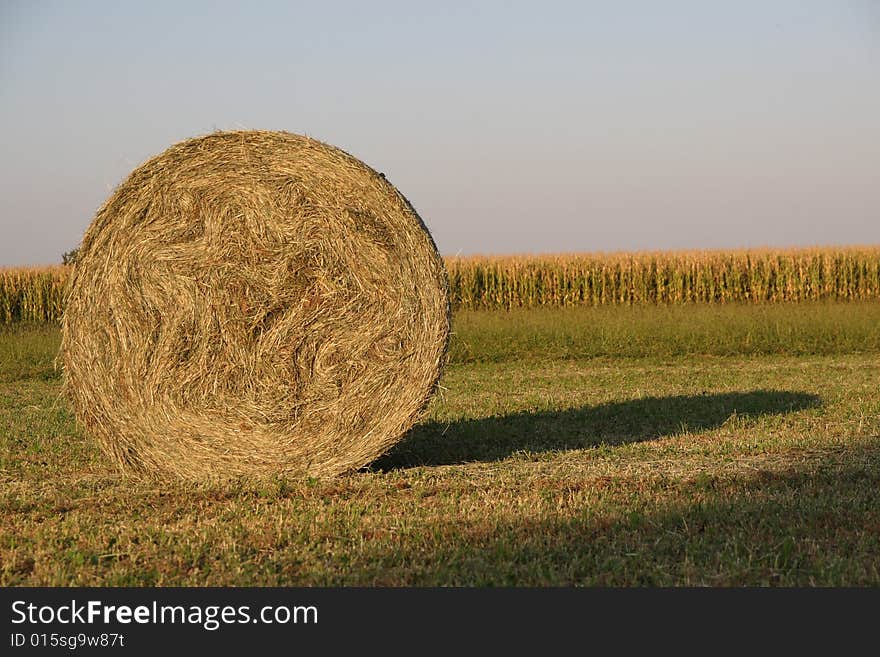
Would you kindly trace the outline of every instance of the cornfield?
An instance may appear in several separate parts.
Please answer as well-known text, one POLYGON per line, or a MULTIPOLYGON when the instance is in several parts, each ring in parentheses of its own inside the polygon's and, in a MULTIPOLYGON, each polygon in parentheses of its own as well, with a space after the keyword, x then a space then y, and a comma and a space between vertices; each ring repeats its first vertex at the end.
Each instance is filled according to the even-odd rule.
POLYGON ((880 298, 880 247, 856 248, 671 252, 604 254, 583 254, 540 256, 447 258, 453 308, 484 309, 547 306, 663 304, 750 302, 781 302, 815 300, 863 300, 880 298))
POLYGON ((56 322, 60 320, 63 307, 64 291, 70 267, 59 266, 55 267, 9 269, 0 269, 0 323, 7 324, 18 322, 56 322))
MULTIPOLYGON (((533 256, 446 257, 453 309, 501 309, 547 306, 724 303, 742 302, 765 303, 822 300, 880 300, 880 246, 844 248, 549 255, 533 256)), ((30 322, 54 322, 60 319, 69 267, 58 267, 0 270, 0 323, 30 322)))

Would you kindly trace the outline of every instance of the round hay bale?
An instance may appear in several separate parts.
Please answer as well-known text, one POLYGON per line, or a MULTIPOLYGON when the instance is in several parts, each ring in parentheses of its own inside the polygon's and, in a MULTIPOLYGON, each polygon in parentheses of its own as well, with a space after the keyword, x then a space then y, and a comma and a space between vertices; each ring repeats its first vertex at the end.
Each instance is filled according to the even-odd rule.
POLYGON ((117 464, 129 472, 194 480, 298 474, 329 476, 365 466, 392 446, 416 422, 439 381, 449 335, 448 284, 444 265, 423 222, 407 200, 380 174, 345 152, 315 140, 289 133, 241 131, 217 133, 179 143, 133 171, 99 210, 85 234, 71 279, 63 322, 62 358, 66 393, 80 422, 117 464))

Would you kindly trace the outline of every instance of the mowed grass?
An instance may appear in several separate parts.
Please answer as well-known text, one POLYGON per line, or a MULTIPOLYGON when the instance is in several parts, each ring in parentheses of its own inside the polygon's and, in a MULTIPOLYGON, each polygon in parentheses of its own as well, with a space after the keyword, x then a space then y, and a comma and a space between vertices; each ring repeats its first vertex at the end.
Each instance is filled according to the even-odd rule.
POLYGON ((590 309, 457 314, 450 365, 426 419, 393 451, 363 471, 332 480, 280 480, 196 486, 131 481, 113 472, 76 426, 60 395, 60 381, 53 365, 58 329, 29 327, 0 334, 0 585, 880 585, 880 343, 877 332, 880 304, 805 305, 590 309))

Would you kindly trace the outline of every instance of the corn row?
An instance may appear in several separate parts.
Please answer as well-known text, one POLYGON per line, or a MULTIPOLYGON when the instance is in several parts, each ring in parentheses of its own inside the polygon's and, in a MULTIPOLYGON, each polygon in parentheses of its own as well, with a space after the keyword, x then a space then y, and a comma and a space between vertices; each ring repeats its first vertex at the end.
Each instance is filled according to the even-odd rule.
POLYGON ((449 258, 446 262, 450 278, 451 299, 454 308, 482 309, 549 306, 666 304, 749 302, 780 302, 818 300, 864 300, 880 298, 880 247, 859 248, 682 252, 449 258))
MULTIPOLYGON (((541 256, 447 257, 451 300, 454 309, 510 309, 515 307, 753 302, 764 303, 818 300, 880 300, 880 247, 814 249, 669 252, 551 255, 541 256)), ((0 269, 0 324, 19 322, 56 322, 60 320, 69 266, 41 268, 0 269)))
POLYGON ((16 322, 36 322, 43 323, 60 321, 63 308, 64 291, 69 271, 68 267, 47 267, 43 268, 0 269, 0 324, 8 324, 16 322))

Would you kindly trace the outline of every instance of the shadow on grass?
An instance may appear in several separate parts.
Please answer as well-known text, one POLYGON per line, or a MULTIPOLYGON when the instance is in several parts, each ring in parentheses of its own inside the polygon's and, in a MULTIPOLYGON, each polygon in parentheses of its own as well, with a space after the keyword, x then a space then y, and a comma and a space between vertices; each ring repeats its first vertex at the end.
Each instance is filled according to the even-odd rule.
POLYGON ((644 441, 687 431, 700 432, 718 428, 733 416, 748 417, 788 413, 819 406, 822 400, 816 395, 800 392, 758 390, 749 392, 652 397, 551 412, 528 412, 448 423, 426 422, 416 426, 393 450, 372 464, 371 469, 382 471, 408 467, 446 465, 478 461, 497 461, 521 451, 538 452, 579 449, 605 444, 623 444, 644 441))
MULTIPOLYGON (((786 468, 704 473, 673 480, 652 481, 646 478, 642 485, 622 479, 617 486, 602 485, 601 478, 544 480, 535 484, 560 505, 535 514, 536 509, 523 510, 520 517, 509 503, 503 513, 486 504, 486 518, 447 519, 413 538, 387 542, 361 557, 369 578, 355 584, 425 586, 569 586, 576 585, 639 586, 719 585, 730 586, 877 586, 880 581, 876 557, 880 544, 880 513, 875 492, 880 482, 880 437, 843 451, 834 451, 813 463, 794 460, 786 468)), ((363 572, 349 566, 347 573, 363 572)))

